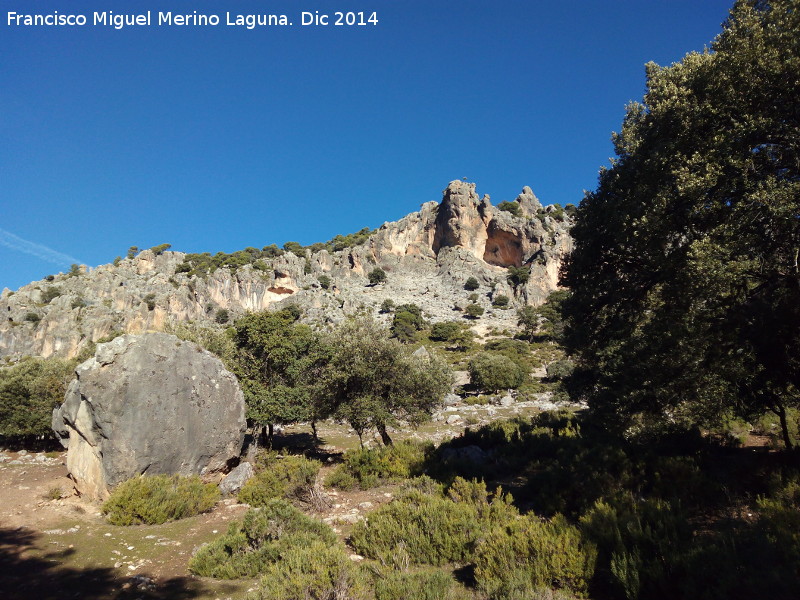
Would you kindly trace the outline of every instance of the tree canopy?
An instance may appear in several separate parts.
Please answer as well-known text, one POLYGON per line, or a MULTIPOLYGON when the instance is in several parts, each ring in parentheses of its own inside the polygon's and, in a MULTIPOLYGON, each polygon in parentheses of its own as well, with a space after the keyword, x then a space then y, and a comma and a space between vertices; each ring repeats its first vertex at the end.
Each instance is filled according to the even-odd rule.
POLYGON ((389 337, 389 332, 370 319, 361 319, 346 322, 326 336, 325 343, 331 352, 329 361, 319 378, 319 397, 323 405, 321 411, 349 423, 361 438, 369 429, 377 429, 386 445, 393 443, 386 427, 396 425, 400 419, 415 426, 429 419, 432 410, 441 401, 452 385, 452 374, 447 364, 435 354, 421 357, 414 355, 398 341, 389 337))
POLYGON ((562 282, 573 290, 566 302, 568 348, 579 358, 572 384, 598 413, 614 414, 614 422, 630 427, 643 417, 703 423, 731 413, 746 416, 770 410, 779 415, 786 432, 786 409, 800 402, 800 272, 797 265, 800 240, 800 13, 792 0, 737 1, 722 32, 707 52, 690 54, 670 68, 647 64, 647 92, 642 103, 629 104, 621 132, 613 137, 617 158, 600 173, 598 188, 582 201, 572 233, 576 243, 562 282))

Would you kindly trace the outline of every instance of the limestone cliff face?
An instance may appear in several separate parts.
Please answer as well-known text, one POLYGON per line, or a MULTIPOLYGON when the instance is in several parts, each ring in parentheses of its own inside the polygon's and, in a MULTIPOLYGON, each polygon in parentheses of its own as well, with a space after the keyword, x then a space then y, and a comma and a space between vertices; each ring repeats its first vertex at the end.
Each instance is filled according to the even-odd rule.
POLYGON ((325 251, 309 253, 306 260, 289 253, 266 262, 269 270, 257 270, 248 265, 233 272, 224 267, 204 277, 175 273, 184 258, 184 253, 144 251, 134 258, 93 268, 75 276, 61 275, 24 286, 15 292, 5 290, 0 297, 0 356, 47 355, 75 356, 85 344, 117 332, 134 333, 163 330, 170 323, 190 321, 213 323, 218 311, 225 308, 232 319, 241 314, 291 302, 302 305, 309 320, 336 322, 360 310, 374 311, 387 297, 397 304, 412 302, 420 306, 433 321, 459 319, 458 309, 469 303, 463 284, 470 275, 481 283, 478 302, 488 310, 479 324, 512 329, 516 321, 515 310, 491 310, 491 299, 502 294, 511 298, 511 309, 526 304, 539 305, 557 285, 559 268, 572 247, 569 217, 557 214, 550 206, 544 209, 527 186, 517 198, 520 210, 518 218, 493 206, 488 195, 478 198, 474 184, 453 180, 444 191, 442 201, 423 204, 420 211, 383 226, 362 245, 332 253, 325 251), (526 286, 513 289, 506 280, 506 268, 526 265, 532 274, 526 286), (367 274, 378 265, 387 272, 388 281, 378 286, 367 286, 367 274), (330 288, 324 290, 317 279, 325 273, 331 280, 330 288))

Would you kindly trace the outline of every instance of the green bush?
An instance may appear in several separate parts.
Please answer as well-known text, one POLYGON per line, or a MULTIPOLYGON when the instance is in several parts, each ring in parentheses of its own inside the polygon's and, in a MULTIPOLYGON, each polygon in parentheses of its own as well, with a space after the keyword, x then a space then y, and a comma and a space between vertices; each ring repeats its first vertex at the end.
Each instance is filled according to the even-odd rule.
POLYGON ((375 285, 385 282, 387 278, 385 271, 379 267, 375 267, 369 274, 368 277, 370 284, 374 286, 375 285))
POLYGON ((156 305, 155 301, 156 297, 155 293, 149 293, 144 296, 142 301, 145 303, 149 311, 153 311, 156 305))
POLYGON ((242 577, 254 577, 265 572, 272 563, 280 562, 286 554, 296 548, 311 547, 319 543, 327 547, 336 546, 339 542, 334 532, 328 525, 305 515, 285 500, 274 499, 266 502, 263 508, 249 509, 241 521, 232 522, 226 534, 200 547, 189 562, 189 571, 196 575, 226 579, 242 577))
POLYGON ((294 501, 305 502, 310 502, 312 498, 314 487, 321 465, 318 461, 308 459, 303 456, 294 455, 281 457, 276 455, 270 455, 260 460, 257 466, 258 471, 256 475, 246 482, 238 494, 239 501, 255 507, 264 506, 271 500, 277 498, 286 498, 294 501))
POLYGON ((520 217, 520 207, 519 203, 515 201, 513 202, 503 201, 498 204, 497 207, 499 210, 511 213, 515 217, 520 217))
POLYGON ((453 578, 441 570, 433 569, 432 570, 410 571, 401 571, 387 570, 379 572, 375 582, 375 600, 455 600, 463 597, 458 594, 455 588, 453 578))
POLYGON ((351 536, 351 544, 360 554, 377 560, 383 565, 397 568, 410 564, 441 565, 447 563, 465 563, 471 561, 477 541, 493 526, 502 525, 518 514, 510 502, 510 497, 503 496, 499 487, 494 494, 488 494, 484 482, 468 482, 457 477, 446 497, 413 490, 369 514, 365 520, 356 525, 351 536))
POLYGON ((189 517, 209 510, 214 507, 220 495, 218 486, 211 484, 203 484, 198 476, 187 477, 163 475, 142 476, 131 479, 117 486, 102 507, 102 513, 106 515, 110 523, 115 525, 158 524, 189 517))
POLYGON ((484 314, 485 310, 482 306, 473 303, 468 305, 465 309, 466 314, 469 318, 476 319, 484 314))
POLYGON ((369 578, 363 570, 354 564, 340 543, 333 546, 314 539, 309 545, 285 547, 280 553, 278 560, 267 563, 262 571, 263 575, 255 591, 248 596, 248 600, 310 600, 314 599, 371 600, 373 597, 369 578))
POLYGON ((464 285, 464 289, 468 291, 473 291, 479 289, 479 282, 474 276, 470 276, 466 281, 464 285))
POLYGON ((25 322, 37 323, 41 320, 41 316, 38 314, 34 312, 28 312, 24 317, 25 322))
POLYGON ((385 299, 382 303, 380 307, 380 312, 385 314, 392 312, 395 308, 395 302, 390 299, 385 299))
POLYGON ((53 431, 51 427, 53 409, 63 402, 67 386, 73 377, 74 369, 78 362, 76 359, 68 360, 52 357, 47 359, 37 358, 24 359, 12 367, 0 368, 0 444, 22 444, 36 446, 36 440, 53 440, 53 431))
POLYGON ((218 309, 215 314, 215 322, 220 323, 218 324, 223 324, 227 323, 230 319, 230 315, 228 310, 223 308, 224 309, 218 309))
POLYGON ((154 255, 158 256, 162 254, 172 246, 168 243, 164 243, 150 248, 154 255))
POLYGON ((48 304, 54 299, 62 295, 60 288, 56 286, 50 286, 42 292, 42 303, 48 304))
POLYGON ((411 478, 422 474, 426 460, 433 450, 431 443, 422 443, 405 440, 398 443, 373 449, 359 449, 348 451, 344 458, 344 462, 331 473, 326 482, 330 486, 345 490, 353 489, 357 487, 365 490, 389 481, 394 481, 411 478))
POLYGON ((432 326, 430 335, 429 336, 431 340, 440 341, 450 341, 460 334, 462 329, 460 323, 453 321, 448 321, 446 322, 440 322, 436 323, 432 326))
POLYGON ((502 294, 493 298, 492 302, 492 306, 499 308, 504 308, 508 307, 510 300, 508 296, 502 294))
POLYGON ((479 389, 492 392, 504 389, 516 389, 526 380, 526 370, 518 363, 506 356, 486 352, 482 352, 475 356, 469 363, 470 382, 479 389))
POLYGON ((331 279, 328 275, 322 274, 317 278, 321 288, 326 290, 330 288, 331 283, 331 279))
POLYGON ((515 287, 526 284, 530 277, 530 271, 528 267, 524 266, 517 267, 513 266, 508 268, 507 279, 509 283, 515 287))
POLYGON ((537 589, 546 588, 566 589, 577 594, 584 594, 594 571, 596 551, 593 545, 583 542, 579 529, 568 524, 564 518, 559 516, 548 522, 543 521, 534 515, 530 514, 515 519, 494 530, 481 541, 475 554, 475 578, 479 588, 491 597, 500 600, 521 597, 530 597, 537 589))
POLYGON ((570 376, 574 370, 575 366, 573 361, 569 359, 560 359, 562 360, 557 360, 547 365, 546 370, 547 378, 552 380, 559 379, 564 379, 570 376))
POLYGON ((624 597, 630 600, 638 598, 666 597, 679 573, 678 566, 682 555, 688 552, 693 536, 685 515, 667 502, 655 498, 637 502, 630 495, 606 501, 599 500, 580 520, 584 533, 598 548, 598 569, 599 577, 624 597))

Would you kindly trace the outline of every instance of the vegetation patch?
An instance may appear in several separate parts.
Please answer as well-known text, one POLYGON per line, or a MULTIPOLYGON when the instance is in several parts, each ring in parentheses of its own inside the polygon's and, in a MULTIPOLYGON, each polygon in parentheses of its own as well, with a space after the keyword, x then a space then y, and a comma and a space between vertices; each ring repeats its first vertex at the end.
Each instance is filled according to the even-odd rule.
POLYGON ((219 488, 213 484, 204 484, 198 476, 187 477, 163 475, 137 477, 124 482, 115 488, 108 500, 102 505, 102 512, 111 524, 123 526, 142 524, 159 524, 192 516, 205 512, 213 508, 220 496, 219 488))
MULTIPOLYGON (((241 520, 231 524, 226 534, 199 549, 189 562, 189 570, 196 575, 226 579, 233 579, 241 577, 253 577, 265 573, 274 565, 284 560, 293 561, 304 559, 311 565, 320 565, 311 554, 298 554, 304 549, 337 548, 340 543, 332 529, 327 525, 304 514, 285 500, 274 499, 266 501, 263 507, 249 510, 241 520)), ((336 562, 335 557, 324 554, 318 559, 323 562, 336 562)))

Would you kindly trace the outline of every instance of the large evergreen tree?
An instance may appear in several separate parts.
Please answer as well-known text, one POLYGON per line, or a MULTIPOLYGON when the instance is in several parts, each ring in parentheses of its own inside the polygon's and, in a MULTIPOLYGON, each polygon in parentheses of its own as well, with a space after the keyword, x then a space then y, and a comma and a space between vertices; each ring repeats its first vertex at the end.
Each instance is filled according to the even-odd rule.
POLYGON ((614 139, 617 157, 610 168, 601 171, 597 190, 587 195, 579 209, 573 233, 576 245, 563 281, 573 291, 566 303, 568 345, 580 362, 572 383, 600 414, 614 415, 609 421, 628 426, 643 418, 703 423, 730 412, 746 416, 771 410, 780 417, 787 445, 786 409, 800 402, 800 273, 797 268, 800 245, 800 4, 797 0, 741 1, 735 4, 721 34, 704 53, 692 53, 670 68, 647 64, 647 92, 643 102, 630 105, 621 131, 614 139))

